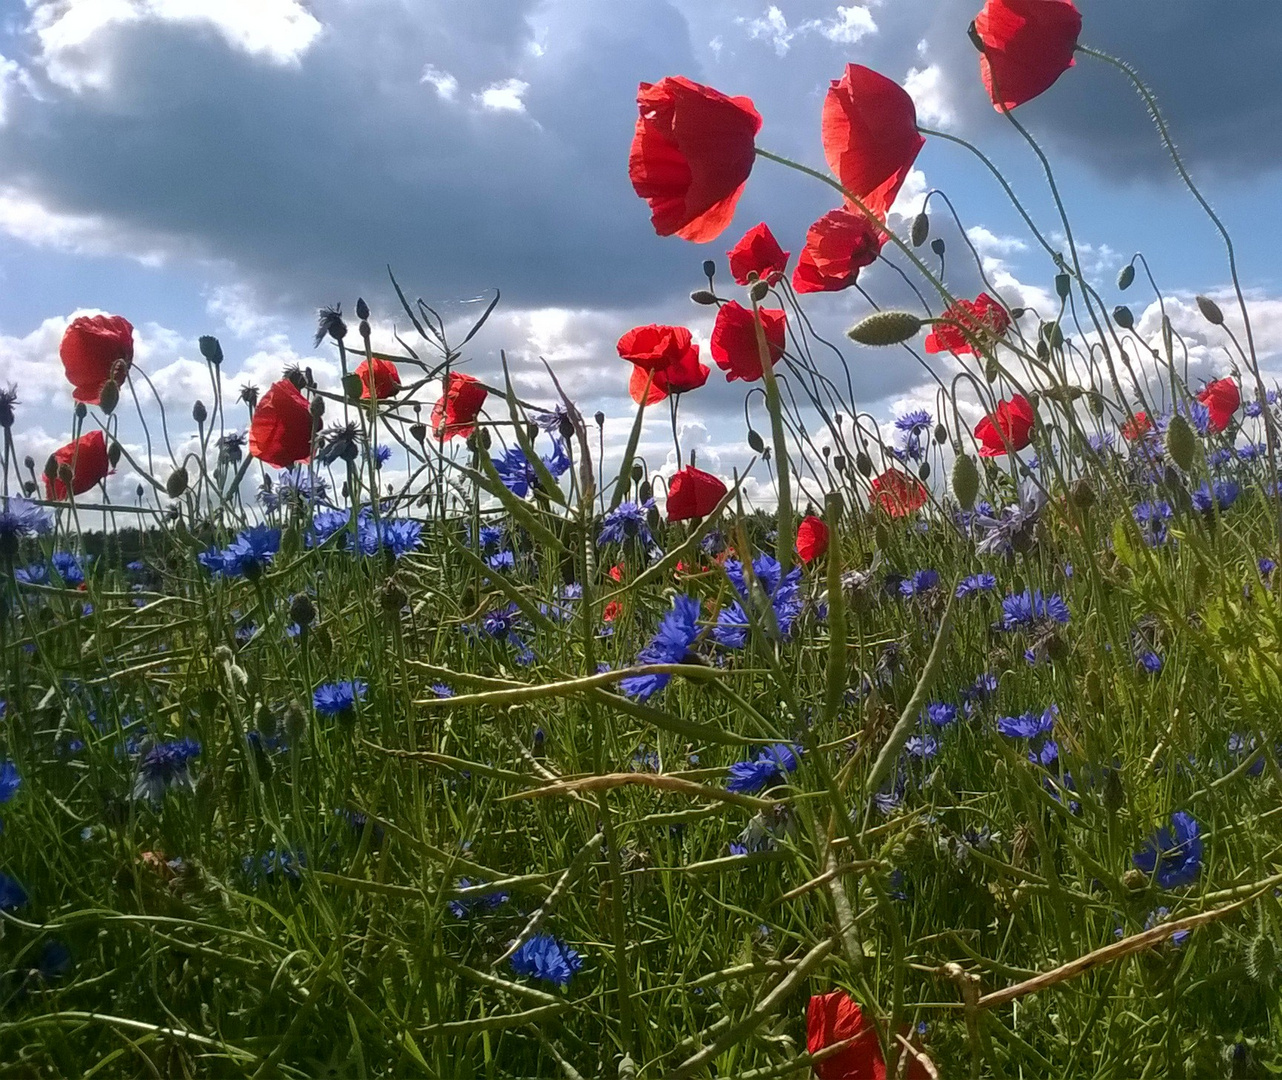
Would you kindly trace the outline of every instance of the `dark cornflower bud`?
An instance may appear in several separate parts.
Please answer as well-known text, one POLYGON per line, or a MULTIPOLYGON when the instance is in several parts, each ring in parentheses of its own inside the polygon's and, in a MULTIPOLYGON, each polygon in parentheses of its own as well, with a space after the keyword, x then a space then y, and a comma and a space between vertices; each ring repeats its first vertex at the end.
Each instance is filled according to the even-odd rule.
POLYGON ((315 608, 310 598, 304 593, 299 593, 292 599, 289 611, 289 616, 292 622, 302 629, 309 628, 316 618, 315 608))
POLYGON ((318 423, 322 420, 325 412, 325 400, 318 396, 311 400, 309 408, 313 421, 318 423))
POLYGON ((192 412, 193 420, 199 425, 203 425, 207 417, 207 411, 205 405, 198 399, 193 406, 192 412))
POLYGON ((24 467, 31 473, 34 469, 34 458, 30 455, 24 456, 24 467))
POLYGON ((359 401, 364 387, 364 385, 360 377, 353 373, 349 373, 341 379, 343 391, 346 398, 350 401, 359 401))
POLYGON ((165 485, 167 494, 172 498, 178 498, 186 491, 189 481, 189 477, 185 466, 179 466, 168 477, 165 485))
POLYGON ((574 436, 575 430, 572 420, 567 416, 563 416, 560 420, 558 428, 561 438, 568 441, 574 436))
POLYGON ((930 227, 929 215, 923 210, 913 220, 911 227, 910 237, 913 247, 921 247, 929 237, 930 227))
POLYGON ((715 304, 717 300, 715 293, 710 290, 704 289, 691 291, 690 297, 693 302, 697 304, 707 306, 715 304))
POLYGON ((290 743, 295 744, 305 738, 308 725, 307 712, 296 700, 286 708, 282 721, 282 726, 290 743))
POLYGON ((202 355, 208 362, 214 365, 220 365, 223 360, 223 354, 220 342, 216 337, 206 335, 199 337, 199 348, 202 355))
POLYGON ((393 579, 388 579, 381 589, 379 595, 380 604, 385 613, 391 615, 396 615, 408 604, 408 598, 402 587, 393 579))
POLYGON ((59 464, 55 456, 51 454, 48 458, 44 467, 43 475, 51 482, 58 479, 59 464))
POLYGON ((355 307, 355 312, 359 320, 368 320, 370 316, 370 310, 363 298, 358 298, 355 307))
POLYGON ((16 386, 12 385, 6 389, 0 390, 0 428, 8 429, 13 426, 15 419, 13 407, 18 402, 16 386))
POLYGON ((347 327, 341 315, 341 305, 336 304, 332 307, 321 308, 318 313, 318 328, 314 337, 314 347, 318 347, 327 336, 336 342, 341 342, 347 332, 347 327))
POLYGON ((710 280, 714 278, 716 270, 716 265, 714 260, 708 259, 703 262, 702 266, 703 274, 710 280))
POLYGON ((239 400, 246 404, 251 412, 255 409, 259 396, 259 391, 257 387, 250 385, 245 385, 240 388, 239 395, 239 400))
POLYGON ((635 483, 640 482, 644 475, 644 469, 642 465, 638 463, 633 463, 631 471, 632 481, 635 483))
POLYGON ((307 379, 300 366, 295 364, 287 366, 283 373, 284 378, 290 381, 300 392, 307 387, 307 379))

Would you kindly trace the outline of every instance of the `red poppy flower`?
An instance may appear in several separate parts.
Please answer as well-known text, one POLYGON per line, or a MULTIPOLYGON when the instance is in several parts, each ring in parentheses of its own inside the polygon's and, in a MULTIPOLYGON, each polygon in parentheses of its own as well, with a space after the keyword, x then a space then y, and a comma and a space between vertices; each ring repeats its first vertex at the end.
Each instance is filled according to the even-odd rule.
POLYGON ((813 1066, 815 1076, 822 1080, 885 1080, 886 1069, 875 1028, 864 1020, 860 1007, 845 992, 835 991, 827 994, 811 996, 807 1011, 807 1051, 813 1055, 833 1044, 850 1039, 855 1040, 840 1051, 813 1066))
POLYGON ((617 350, 620 356, 645 370, 661 370, 680 360, 694 346, 690 330, 684 327, 651 324, 633 328, 622 335, 617 344, 617 350))
POLYGON ((255 407, 249 430, 249 451, 252 456, 278 468, 285 468, 308 459, 311 454, 312 418, 308 404, 294 384, 286 378, 273 384, 255 407))
MULTIPOLYGON (((52 456, 59 467, 66 465, 72 468, 71 494, 79 495, 89 490, 108 476, 110 471, 106 442, 102 431, 95 430, 60 448, 52 456)), ((49 500, 64 500, 68 498, 67 488, 62 479, 45 476, 46 496, 49 500)))
POLYGON ((617 583, 622 583, 624 574, 624 568, 623 564, 615 564, 609 569, 608 574, 611 579, 617 583))
POLYGON ((623 609, 621 603, 616 600, 609 601, 603 610, 602 616, 603 622, 614 622, 622 613, 623 609))
POLYGON ((1008 452, 1008 443, 1011 449, 1018 451, 1029 445, 1034 421, 1034 412, 1028 400, 1021 395, 1014 395, 1011 399, 999 401, 995 412, 981 419, 974 430, 975 437, 981 440, 980 457, 992 457, 1004 455, 1008 452))
POLYGON ((998 111, 1013 109, 1045 92, 1075 62, 1073 56, 1082 27, 1082 17, 1070 0, 987 0, 973 25, 983 48, 980 64, 983 83, 998 111))
POLYGON ((841 208, 827 213, 809 227, 805 245, 793 274, 792 283, 797 293, 836 292, 855 284, 860 268, 870 265, 878 257, 886 239, 886 233, 862 212, 841 208))
MULTIPOLYGON (((753 312, 734 301, 730 301, 719 308, 710 340, 710 350, 715 363, 726 373, 728 382, 736 380, 754 381, 762 377, 762 364, 753 312)), ((784 353, 786 332, 786 317, 783 309, 759 309, 772 367, 784 353)))
MULTIPOLYGON (((399 391, 401 384, 398 369, 393 362, 374 357, 373 361, 374 381, 374 388, 377 398, 381 400, 391 398, 399 391)), ((355 374, 362 380, 362 400, 368 400, 370 396, 370 360, 364 360, 355 370, 355 374)))
POLYGON ((1145 411, 1135 412, 1133 419, 1128 419, 1121 427, 1121 435, 1128 441, 1135 441, 1150 431, 1153 427, 1152 422, 1145 411))
POLYGON ((690 466, 676 472, 669 481, 667 500, 667 514, 669 522, 674 522, 706 516, 712 512, 727 492, 726 486, 719 478, 690 466))
POLYGON ((783 251, 767 225, 763 222, 749 230, 733 248, 727 252, 730 272, 735 281, 741 285, 749 284, 749 275, 755 273, 758 279, 773 285, 783 276, 790 253, 783 251))
POLYGON ((649 405, 661 401, 671 393, 682 393, 697 389, 705 384, 710 373, 710 368, 699 361, 699 347, 693 344, 689 351, 667 368, 650 372, 638 365, 634 365, 628 390, 635 403, 649 405), (642 395, 646 393, 647 382, 650 389, 643 403, 642 395))
POLYGON ((829 545, 829 529, 822 519, 813 515, 808 515, 798 524, 796 550, 803 563, 808 564, 825 554, 829 545))
POLYGON ((861 65, 848 64, 841 80, 833 81, 824 102, 822 117, 822 138, 827 162, 844 187, 874 213, 884 219, 925 141, 917 130, 915 105, 906 91, 894 81, 861 65))
POLYGON ((981 344, 990 338, 995 339, 1004 335, 1011 325, 1010 316, 1002 304, 987 293, 981 293, 974 301, 958 300, 946 309, 942 317, 950 322, 935 323, 925 342, 925 351, 929 354, 949 351, 956 355, 971 354, 978 355, 974 344, 968 339, 963 327, 981 344))
POLYGON ((443 395, 434 405, 431 419, 434 438, 448 440, 457 436, 466 438, 474 432, 477 417, 488 395, 488 389, 474 377, 457 371, 451 371, 448 375, 443 395))
POLYGON ((652 225, 659 236, 677 235, 694 242, 711 241, 728 226, 755 159, 755 137, 763 121, 747 97, 731 97, 682 77, 669 77, 656 84, 640 83, 638 94, 639 115, 630 152, 629 173, 635 192, 650 204, 652 225))
POLYGON ((73 386, 73 399, 89 404, 98 404, 103 385, 112 378, 113 369, 118 362, 123 362, 126 374, 133 360, 133 326, 122 316, 99 316, 77 318, 68 327, 61 341, 60 354, 68 380, 73 386))
POLYGON ((1235 381, 1229 377, 1209 383, 1197 396, 1197 400, 1207 406, 1210 415, 1209 430, 1214 433, 1222 432, 1228 425, 1240 405, 1240 391, 1235 381))
POLYGON ((871 485, 873 502, 894 517, 908 516, 922 507, 927 500, 927 492, 919 480, 894 467, 874 479, 871 485))

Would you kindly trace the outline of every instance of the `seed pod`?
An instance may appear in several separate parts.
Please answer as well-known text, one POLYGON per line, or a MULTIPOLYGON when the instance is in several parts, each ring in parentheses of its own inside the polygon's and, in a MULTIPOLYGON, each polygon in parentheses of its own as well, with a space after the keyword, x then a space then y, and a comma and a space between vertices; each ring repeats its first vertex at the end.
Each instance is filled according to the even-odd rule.
POLYGON ((716 264, 714 260, 708 259, 703 262, 702 267, 703 275, 710 279, 711 279, 715 276, 716 264))
POLYGON ((748 444, 755 453, 760 454, 765 450, 765 445, 761 435, 754 429, 750 428, 747 435, 747 440, 748 444))
POLYGON ((210 364, 219 365, 223 360, 223 354, 219 340, 215 337, 208 335, 199 337, 199 348, 202 355, 210 364))
POLYGON ((75 420, 82 421, 87 417, 87 408, 86 404, 82 402, 79 402, 75 405, 74 412, 75 420))
POLYGON ((846 458, 842 455, 838 455, 833 458, 833 464, 838 474, 844 475, 847 464, 846 458))
POLYGON ((633 463, 631 471, 631 475, 633 483, 639 483, 644 476, 644 467, 639 463, 633 463))
POLYGON ((941 238, 937 238, 931 242, 931 248, 935 255, 940 256, 944 255, 946 248, 945 241, 941 238))
POLYGON ((855 461, 856 468, 860 474, 866 478, 872 475, 873 467, 871 459, 866 452, 861 451, 856 454, 855 461))
POLYGON ((119 403, 119 386, 114 380, 108 380, 103 386, 100 392, 99 409, 105 415, 111 415, 119 403))
POLYGON ((342 387, 345 395, 349 401, 356 401, 360 400, 363 389, 363 384, 361 378, 353 373, 350 373, 342 378, 342 387))
POLYGON ((1182 415, 1175 414, 1169 422, 1166 435, 1166 449, 1173 462, 1181 469, 1187 472, 1192 466, 1196 451, 1196 440, 1191 427, 1182 415))
POLYGON ((954 495, 963 509, 968 510, 973 508, 979 491, 980 477, 976 463, 968 454, 959 454, 954 463, 952 475, 952 486, 954 495))
POLYGON ((308 595, 304 593, 299 593, 292 599, 289 611, 290 620, 303 629, 309 628, 316 618, 315 606, 308 595))
POLYGON ((1067 299, 1071 288, 1071 277, 1066 273, 1061 273, 1056 275, 1055 280, 1055 287, 1057 295, 1060 299, 1067 299))
POLYGON ((638 487, 638 500, 642 503, 648 502, 653 496, 652 484, 648 481, 642 481, 638 487))
POLYGON ((1124 291, 1130 287, 1134 280, 1135 276, 1134 264, 1129 263, 1119 271, 1117 282, 1118 288, 1124 291))
POLYGON ((113 469, 117 467, 121 458, 123 451, 121 444, 114 439, 108 447, 108 460, 110 465, 113 469))
POLYGON ((764 300, 768 293, 768 285, 765 281, 759 280, 752 283, 749 290, 750 299, 755 303, 759 303, 764 300))
POLYGON ((189 477, 185 466, 180 466, 169 475, 166 481, 166 492, 172 498, 178 498, 186 491, 189 481, 189 477))
POLYGON ((697 304, 707 306, 717 303, 715 294, 711 290, 703 289, 699 289, 691 292, 690 299, 697 304))
POLYGON ((913 220, 911 227, 910 239, 913 247, 921 247, 929 237, 930 223, 928 214, 923 209, 913 220))
POLYGON ((1224 314, 1216 302, 1205 296, 1199 295, 1195 297, 1198 308, 1205 319, 1213 325, 1219 326, 1224 324, 1224 314))
POLYGON ((207 410, 202 401, 197 400, 193 406, 192 412, 193 420, 199 425, 203 425, 207 417, 207 410))
POLYGON ((942 445, 946 443, 948 436, 947 427, 941 422, 936 425, 934 433, 934 438, 937 445, 942 445))
POLYGON ((427 430, 425 425, 421 423, 410 424, 409 432, 412 438, 421 445, 425 442, 427 430))
POLYGON ((848 331, 847 336, 857 343, 872 346, 887 346, 900 344, 912 339, 921 329, 923 324, 919 317, 909 312, 897 311, 883 311, 867 316, 848 331))
POLYGON ((595 422, 599 428, 603 427, 605 422, 606 417, 604 411, 598 410, 594 415, 595 422))
POLYGON ((996 381, 1000 373, 1000 369, 998 361, 995 355, 985 358, 984 371, 985 378, 987 382, 992 383, 996 381))
POLYGON ((1028 309, 1024 307, 1012 307, 1010 310, 1011 319, 1014 321, 1020 321, 1026 313, 1028 309))

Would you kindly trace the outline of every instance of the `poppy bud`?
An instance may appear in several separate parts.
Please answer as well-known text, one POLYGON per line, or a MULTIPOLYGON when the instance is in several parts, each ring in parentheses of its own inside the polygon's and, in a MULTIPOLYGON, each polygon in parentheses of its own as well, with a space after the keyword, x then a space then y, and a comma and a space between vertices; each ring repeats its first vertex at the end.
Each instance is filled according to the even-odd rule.
POLYGON ((946 249, 945 241, 941 238, 937 238, 931 242, 931 250, 938 256, 943 256, 946 249))
POLYGON ((202 355, 210 364, 219 365, 223 359, 223 354, 219 340, 212 336, 206 335, 199 338, 199 348, 202 355))
POLYGON ((754 453, 761 454, 765 448, 764 442, 760 434, 754 429, 749 428, 747 438, 747 442, 754 453))
POLYGON ((929 237, 930 223, 927 213, 923 209, 912 221, 910 236, 911 242, 914 247, 921 247, 929 237))
POLYGON ((57 464, 55 461, 55 474, 57 478, 66 488, 70 489, 73 483, 74 477, 73 469, 69 463, 57 464))
POLYGON ((604 411, 598 410, 594 415, 595 422, 599 428, 604 426, 606 417, 604 411))
POLYGON ((653 494, 652 484, 648 481, 642 481, 638 488, 638 500, 643 503, 649 501, 653 494))
POLYGON ((292 599, 289 611, 289 616, 292 622, 303 629, 309 628, 316 618, 315 608, 310 598, 304 593, 299 593, 292 599))
POLYGON ((1038 408, 1040 400, 1040 395, 1036 390, 1031 390, 1026 394, 1026 399, 1028 402, 1031 409, 1036 412, 1038 408))
POLYGON ((1040 335, 1049 345, 1052 349, 1062 349, 1064 341, 1062 330, 1057 321, 1053 323, 1042 323, 1040 330, 1040 335))
POLYGON ((848 331, 847 336, 857 343, 872 346, 886 346, 904 343, 917 334, 922 326, 921 320, 910 312, 896 311, 883 311, 867 316, 848 331))
POLYGON ((860 474, 866 478, 870 476, 873 470, 872 460, 867 453, 861 451, 856 454, 855 462, 856 468, 860 474))
POLYGON ((198 399, 194 405, 192 411, 193 420, 199 425, 203 425, 207 417, 207 410, 203 403, 198 399))
POLYGON ((425 425, 421 423, 415 423, 410 426, 409 431, 411 437, 421 445, 425 442, 425 439, 427 430, 425 425))
POLYGON ((1190 470, 1196 453, 1196 440, 1191 427, 1182 415, 1177 414, 1172 416, 1167 429, 1165 445, 1167 452, 1175 464, 1186 472, 1190 470))
POLYGON ((1010 310, 1010 316, 1013 321, 1018 321, 1023 318, 1027 311, 1027 309, 1023 307, 1012 307, 1010 310))
POLYGON ((408 598, 405 592, 394 579, 388 579, 380 591, 380 603, 383 610, 390 615, 396 615, 408 604, 408 598))
POLYGON ((31 473, 34 469, 34 459, 30 454, 24 457, 24 467, 31 473))
POLYGON ((883 516, 879 515, 874 528, 874 538, 877 549, 885 550, 890 546, 891 536, 888 526, 883 516))
POLYGON ((1082 511, 1087 511, 1096 501, 1095 492, 1084 478, 1076 481, 1071 491, 1072 504, 1082 511))
POLYGON ((996 381, 1000 372, 999 366, 996 356, 985 358, 984 373, 986 381, 992 383, 996 381))
POLYGON ((58 478, 58 462, 55 456, 51 454, 47 460, 44 469, 44 475, 48 480, 53 481, 58 478))
POLYGON ((1055 287, 1057 295, 1060 299, 1066 299, 1069 294, 1071 286, 1071 281, 1070 276, 1066 273, 1061 273, 1056 275, 1055 280, 1055 287))
POLYGON ((1125 872, 1122 877, 1122 883, 1127 890, 1136 891, 1142 891, 1148 886, 1149 882, 1148 875, 1134 866, 1125 872))
POLYGON ((110 379, 120 385, 125 381, 129 373, 129 365, 122 360, 118 360, 113 363, 110 373, 110 379))
POLYGON ((697 304, 706 306, 716 304, 716 298, 715 293, 710 290, 704 289, 691 291, 690 297, 693 302, 697 304))
POLYGON ((929 478, 931 469, 930 468, 929 462, 923 461, 918 469, 918 476, 923 481, 929 478))
POLYGON ((26 481, 23 484, 24 495, 28 498, 32 498, 38 490, 37 486, 34 482, 26 481))
POLYGON ((306 712, 299 703, 294 701, 286 708, 282 722, 285 732, 290 743, 298 743, 306 737, 308 722, 306 712))
POLYGON ((955 460, 952 475, 952 486, 954 495, 964 510, 972 509, 978 494, 980 483, 980 476, 973 458, 965 454, 959 454, 955 460))
POLYGON ((1256 982, 1265 986, 1273 986, 1279 962, 1276 949, 1270 936, 1262 930, 1253 940, 1248 948, 1246 965, 1248 975, 1256 982))
POLYGON ((1104 412, 1104 403, 1101 395, 1093 392, 1087 397, 1087 403, 1089 411, 1096 417, 1101 417, 1104 412))
POLYGON ((634 463, 631 472, 632 481, 636 483, 641 481, 644 475, 644 467, 638 463, 634 463))
POLYGON ((102 387, 99 398, 99 409, 105 415, 111 415, 119 402, 119 387, 115 381, 109 379, 102 387))
POLYGON ((140 500, 142 499, 145 493, 145 489, 143 484, 139 483, 136 487, 136 497, 140 500))
POLYGON ((838 455, 833 458, 833 465, 839 475, 844 475, 847 464, 846 458, 842 455, 838 455))
POLYGON ((1195 298, 1198 307, 1204 318, 1213 325, 1224 325, 1224 314, 1216 302, 1205 296, 1199 295, 1195 298))
POLYGON ((358 298, 355 308, 355 312, 359 320, 367 320, 370 316, 370 310, 363 298, 358 298))
POLYGON ((768 284, 764 281, 758 280, 752 284, 749 290, 749 294, 750 298, 753 302, 758 303, 765 299, 768 293, 768 284))
POLYGON ((1052 633, 1046 640, 1045 644, 1047 656, 1050 660, 1056 663, 1063 663, 1069 656, 1070 651, 1068 645, 1058 633, 1052 633))
POLYGON ((1104 769, 1102 797, 1105 808, 1111 814, 1117 814, 1125 804, 1125 793, 1118 770, 1111 768, 1104 769))
POLYGON ((711 280, 715 275, 716 265, 714 260, 708 259, 703 262, 702 266, 703 274, 711 280))
POLYGON ((179 466, 168 477, 166 483, 166 492, 172 498, 179 498, 186 491, 189 481, 189 477, 185 466, 179 466))
POLYGON ((561 438, 567 441, 573 437, 575 432, 574 424, 568 416, 564 416, 560 419, 558 430, 561 438))
POLYGON ((87 415, 87 406, 82 402, 78 402, 75 407, 74 412, 76 420, 83 421, 87 415))
POLYGON ((1135 270, 1133 264, 1128 263, 1119 273, 1117 281, 1118 288, 1123 291, 1129 288, 1133 282, 1135 277, 1135 270))
POLYGON ((936 425, 934 436, 935 442, 939 445, 943 445, 947 440, 948 435, 946 426, 941 422, 936 425))
POLYGON ((349 401, 359 401, 361 396, 363 385, 362 381, 359 376, 349 373, 342 378, 342 386, 344 394, 349 401))
POLYGON ((1048 360, 1049 356, 1049 348, 1044 340, 1038 340, 1035 351, 1038 359, 1044 362, 1048 360))

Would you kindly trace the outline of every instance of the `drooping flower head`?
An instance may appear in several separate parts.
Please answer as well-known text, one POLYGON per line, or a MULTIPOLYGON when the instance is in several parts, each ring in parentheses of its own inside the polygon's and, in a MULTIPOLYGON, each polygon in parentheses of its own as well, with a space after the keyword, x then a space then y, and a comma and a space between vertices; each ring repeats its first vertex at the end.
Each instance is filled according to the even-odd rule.
POLYGON ((843 207, 826 213, 811 225, 807 233, 805 245, 793 273, 792 284, 797 293, 836 292, 854 285, 862 268, 872 264, 879 256, 888 234, 864 213, 843 207))
POLYGON ((1019 451, 1029 446, 1035 418, 1032 406, 1024 396, 1016 394, 1009 399, 1000 401, 994 412, 981 419, 974 429, 974 434, 981 444, 979 452, 981 457, 992 457, 1004 455, 1010 450, 1019 451))
POLYGON ((249 438, 249 451, 252 456, 278 468, 286 468, 296 463, 307 461, 311 454, 313 422, 309 406, 296 386, 288 379, 281 379, 272 385, 256 406, 250 425, 249 438))
POLYGON ((942 317, 943 321, 935 323, 925 342, 925 350, 929 355, 947 351, 956 355, 977 354, 986 346, 990 346, 1003 336, 1011 326, 1010 315, 999 301, 986 293, 982 293, 973 301, 960 299, 946 309, 942 317))
POLYGON ((111 379, 117 364, 122 364, 126 374, 132 363, 134 351, 132 325, 121 316, 100 315, 74 319, 65 332, 60 347, 60 355, 68 381, 72 384, 74 400, 88 404, 98 404, 103 386, 111 379))
MULTIPOLYGON (((401 382, 398 369, 393 362, 376 357, 372 360, 373 374, 373 390, 378 399, 383 400, 394 397, 401 387, 401 382)), ((356 375, 362 382, 362 400, 368 400, 371 395, 371 379, 370 375, 371 361, 367 359, 362 361, 355 370, 356 375)))
MULTIPOLYGON (((757 332, 757 322, 751 310, 733 300, 720 306, 710 339, 710 351, 718 367, 726 373, 728 381, 739 379, 750 382, 762 378, 762 361, 757 332)), ((784 310, 759 308, 760 325, 764 331, 771 366, 775 365, 784 352, 786 335, 786 316, 784 310)))
POLYGON ((763 222, 751 228, 727 254, 731 276, 740 285, 748 285, 752 276, 773 286, 783 276, 790 253, 783 250, 767 225, 763 222))
POLYGON ((447 440, 457 437, 467 438, 474 431, 477 418, 488 395, 488 389, 474 377, 463 372, 451 371, 446 378, 444 392, 434 405, 431 419, 433 437, 439 440, 447 440))
POLYGON ((988 0, 974 22, 975 35, 982 47, 980 66, 983 84, 998 111, 1014 109, 1044 92, 1074 63, 1074 52, 1082 27, 1082 18, 1071 0, 988 0))
POLYGON ((675 522, 710 515, 727 493, 727 488, 721 480, 692 466, 676 471, 669 482, 666 509, 669 522, 675 522))
MULTIPOLYGON (((60 448, 52 456, 59 467, 66 465, 72 469, 71 493, 77 495, 84 493, 109 476, 110 468, 105 437, 102 431, 95 430, 60 448)), ((46 474, 44 478, 48 500, 64 500, 69 497, 66 485, 60 476, 50 479, 46 474)))

